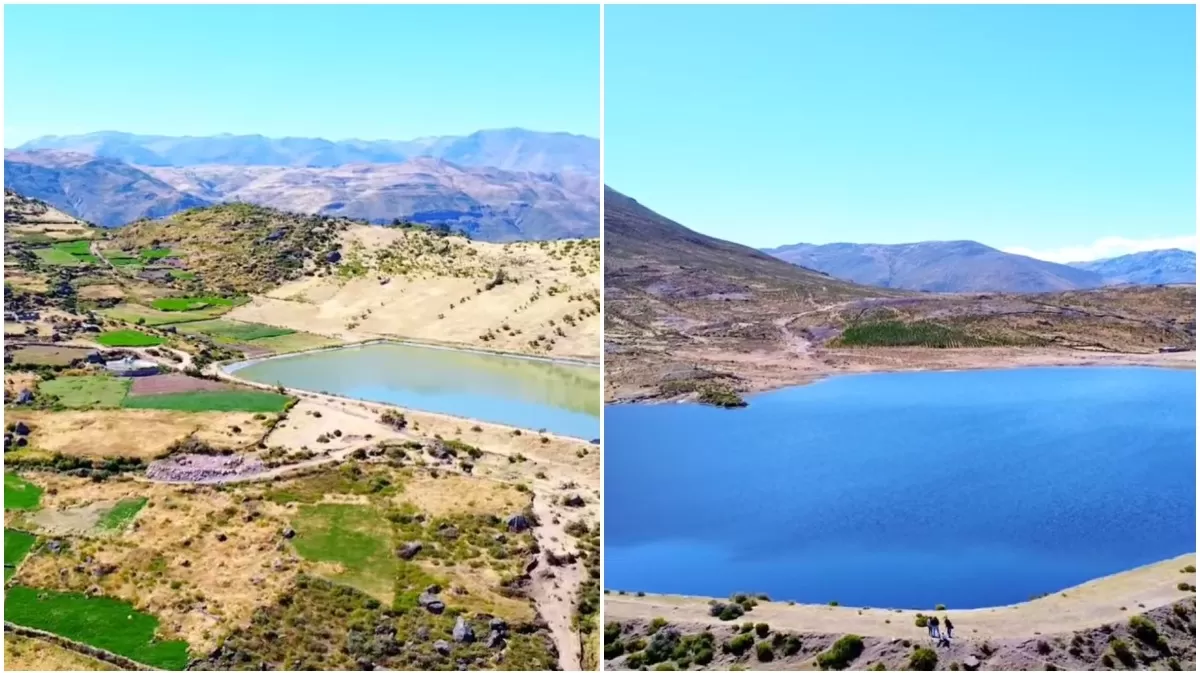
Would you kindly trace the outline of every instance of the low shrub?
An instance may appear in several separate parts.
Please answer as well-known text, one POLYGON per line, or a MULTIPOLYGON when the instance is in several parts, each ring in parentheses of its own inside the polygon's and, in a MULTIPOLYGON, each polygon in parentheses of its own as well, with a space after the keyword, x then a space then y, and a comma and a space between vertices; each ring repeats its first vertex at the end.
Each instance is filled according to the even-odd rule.
POLYGON ((828 650, 817 657, 817 662, 821 669, 843 670, 848 667, 853 660, 860 656, 864 649, 862 638, 857 635, 851 634, 842 637, 828 650))
POLYGON ((913 651, 909 658, 908 666, 910 670, 925 671, 932 671, 936 669, 938 658, 936 652, 930 649, 921 647, 913 651))

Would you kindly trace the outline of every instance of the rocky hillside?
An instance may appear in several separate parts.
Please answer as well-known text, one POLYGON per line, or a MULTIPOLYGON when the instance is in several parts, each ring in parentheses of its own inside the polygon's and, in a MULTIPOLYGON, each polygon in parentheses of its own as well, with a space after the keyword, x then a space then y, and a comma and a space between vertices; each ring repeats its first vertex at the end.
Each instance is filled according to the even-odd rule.
POLYGON ((86 223, 59 210, 40 200, 26 197, 6 187, 4 191, 4 224, 26 224, 30 225, 39 224, 86 226, 86 223))
POLYGON ((1137 253, 1089 262, 1073 262, 1069 266, 1099 274, 1107 284, 1196 284, 1196 256, 1194 252, 1177 249, 1169 249, 1137 253))
POLYGON ((227 204, 184 211, 164 219, 139 221, 115 231, 113 241, 121 249, 133 255, 139 250, 152 247, 168 248, 182 258, 188 269, 197 273, 212 290, 227 293, 249 293, 266 291, 284 282, 320 272, 339 260, 338 235, 350 224, 349 220, 313 215, 300 215, 247 204, 227 204))
POLYGON ((143 135, 110 131, 64 136, 47 136, 28 141, 17 150, 53 150, 83 153, 136 165, 185 167, 203 165, 314 167, 332 167, 358 163, 400 163, 418 157, 438 158, 464 166, 487 166, 505 170, 545 173, 570 171, 599 174, 599 142, 593 138, 565 133, 548 133, 512 128, 480 131, 464 136, 443 136, 404 140, 357 140, 331 141, 320 138, 270 138, 259 135, 223 135, 203 137, 182 137, 143 135))
POLYGON ((828 273, 832 276, 861 284, 889 288, 937 292, 1047 292, 1098 287, 1106 283, 1100 274, 1086 268, 1077 268, 1004 252, 973 241, 931 241, 915 243, 890 245, 839 243, 816 245, 802 243, 763 250, 769 254, 797 265, 828 273))
POLYGON ((178 190, 137 168, 117 160, 71 152, 41 151, 37 152, 6 152, 4 178, 6 186, 28 197, 43 201, 70 215, 106 227, 118 226, 142 218, 162 217, 182 210, 209 205, 208 201, 178 190))
POLYGON ((665 670, 755 670, 762 669, 777 670, 968 670, 1196 670, 1196 600, 1190 597, 1169 605, 1131 616, 1125 621, 1067 633, 1032 634, 1028 637, 986 640, 959 632, 947 647, 938 646, 916 626, 910 638, 863 637, 847 634, 801 633, 774 630, 768 623, 737 625, 666 624, 666 620, 610 622, 605 625, 606 670, 656 669, 665 670))

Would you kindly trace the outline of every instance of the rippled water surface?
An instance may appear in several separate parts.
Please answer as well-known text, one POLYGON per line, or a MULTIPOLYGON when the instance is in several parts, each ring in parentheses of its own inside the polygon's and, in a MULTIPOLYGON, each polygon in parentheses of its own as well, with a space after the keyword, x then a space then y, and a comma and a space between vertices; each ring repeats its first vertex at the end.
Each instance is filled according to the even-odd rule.
POLYGON ((609 589, 716 596, 742 591, 766 592, 775 600, 927 609, 939 603, 965 608, 1006 604, 1195 550, 1195 372, 1143 368, 1036 368, 1015 370, 855 375, 750 397, 747 409, 731 411, 690 404, 612 406, 605 417, 605 584, 609 589))

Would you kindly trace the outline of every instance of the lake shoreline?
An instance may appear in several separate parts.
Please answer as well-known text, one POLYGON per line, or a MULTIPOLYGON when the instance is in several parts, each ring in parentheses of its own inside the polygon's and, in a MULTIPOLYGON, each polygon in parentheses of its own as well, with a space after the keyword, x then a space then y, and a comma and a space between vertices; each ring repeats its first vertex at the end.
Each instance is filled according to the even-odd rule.
POLYGON ((873 606, 865 607, 761 601, 743 616, 731 621, 722 621, 709 613, 711 601, 729 602, 728 598, 645 593, 640 596, 626 591, 623 595, 607 588, 604 595, 606 620, 625 620, 663 618, 672 621, 710 625, 727 625, 750 621, 768 621, 773 628, 813 632, 846 633, 884 637, 914 637, 922 632, 913 625, 917 614, 950 616, 963 633, 982 637, 1031 637, 1036 632, 1057 633, 1126 620, 1131 615, 1196 595, 1190 591, 1180 591, 1176 584, 1185 581, 1194 586, 1196 553, 1192 552, 1094 579, 1021 603, 982 608, 935 610, 934 606, 921 610, 873 606), (1193 572, 1182 572, 1190 566, 1193 572))
MULTIPOLYGON (((1148 367, 1174 369, 1196 369, 1196 351, 1161 353, 1116 353, 1067 350, 991 348, 937 349, 903 348, 860 348, 824 352, 834 360, 833 364, 810 357, 797 362, 794 356, 785 357, 781 354, 751 354, 747 357, 726 353, 705 353, 699 356, 682 358, 686 363, 732 379, 735 390, 743 394, 754 394, 807 385, 841 375, 882 373, 997 370, 1042 367, 1148 367)), ((605 404, 659 404, 696 402, 695 394, 665 396, 656 389, 638 385, 637 390, 620 391, 606 390, 605 404)))
MULTIPOLYGON (((393 410, 413 414, 422 414, 447 421, 466 422, 485 427, 490 426, 508 430, 535 433, 549 438, 582 443, 589 446, 595 446, 592 438, 564 434, 551 431, 543 431, 490 420, 404 406, 378 401, 299 388, 283 387, 284 392, 298 399, 309 399, 331 403, 354 404, 362 408, 377 411, 393 410)), ((234 373, 250 364, 302 354, 311 354, 337 349, 382 344, 400 343, 389 339, 373 339, 368 341, 333 345, 253 359, 214 362, 207 366, 204 372, 219 379, 262 390, 277 391, 279 386, 258 382, 238 376, 234 373), (230 365, 244 363, 245 365, 230 369, 230 365)), ((480 351, 480 354, 499 356, 503 354, 480 351)), ((406 345, 425 347, 434 347, 415 343, 406 345)), ((443 346, 444 350, 461 350, 443 346)), ((537 359, 532 355, 527 359, 537 359)))
POLYGON ((284 353, 279 353, 235 360, 229 360, 218 363, 226 373, 231 373, 255 364, 297 356, 308 355, 326 351, 359 349, 370 346, 391 344, 456 352, 461 352, 542 362, 552 364, 570 366, 597 367, 601 366, 601 362, 586 359, 562 357, 548 357, 440 343, 381 337, 371 339, 333 344, 284 353))

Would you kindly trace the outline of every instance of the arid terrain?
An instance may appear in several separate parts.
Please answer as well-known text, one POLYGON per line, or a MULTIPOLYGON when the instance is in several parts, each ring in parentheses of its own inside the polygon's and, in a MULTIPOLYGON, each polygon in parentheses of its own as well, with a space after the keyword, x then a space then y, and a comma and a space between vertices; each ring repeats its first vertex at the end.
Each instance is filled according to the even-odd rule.
POLYGON ((107 232, 69 218, 38 202, 11 194, 6 199, 5 292, 5 666, 14 670, 205 669, 431 670, 476 669, 531 670, 595 668, 598 659, 600 454, 593 442, 538 431, 240 381, 222 366, 238 360, 388 337, 500 352, 599 360, 599 244, 595 239, 488 245, 409 224, 383 228, 341 218, 298 215, 242 204, 204 208, 107 232))
POLYGON ((871 670, 1111 670, 1116 669, 1193 670, 1196 660, 1195 554, 1191 554, 1066 589, 1059 593, 1012 606, 974 610, 932 609, 923 612, 869 607, 800 605, 757 598, 747 612, 733 619, 721 620, 713 604, 727 605, 736 601, 664 596, 605 595, 605 653, 608 669, 653 668, 665 661, 683 670, 685 662, 706 670, 728 670, 735 667, 769 670, 832 669, 871 670), (927 633, 923 620, 935 615, 954 624, 954 635, 948 644, 939 643, 927 633))
POLYGON ((804 383, 836 373, 925 369, 950 369, 1040 365, 1128 364, 1195 367, 1195 286, 1129 286, 1039 294, 931 294, 858 285, 787 263, 750 248, 699 234, 654 212, 631 199, 608 188, 605 215, 605 334, 606 400, 619 401, 674 398, 707 387, 742 393, 804 383))

